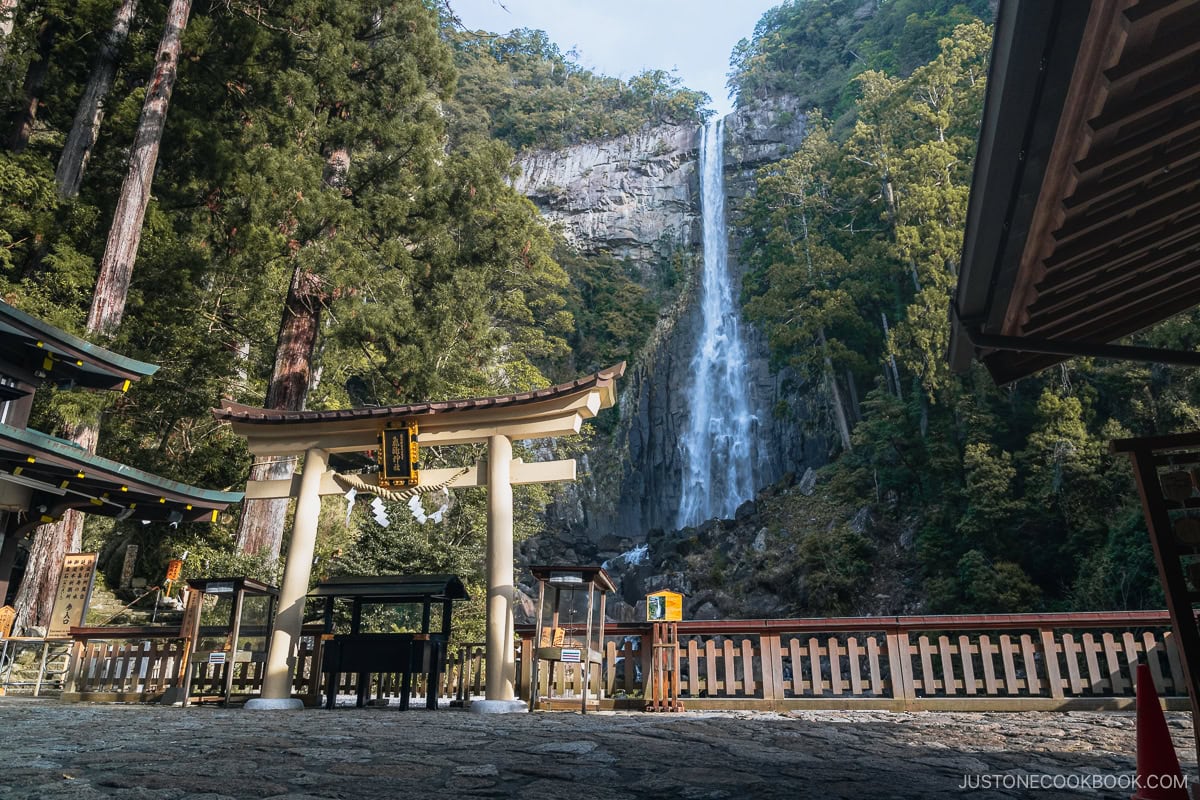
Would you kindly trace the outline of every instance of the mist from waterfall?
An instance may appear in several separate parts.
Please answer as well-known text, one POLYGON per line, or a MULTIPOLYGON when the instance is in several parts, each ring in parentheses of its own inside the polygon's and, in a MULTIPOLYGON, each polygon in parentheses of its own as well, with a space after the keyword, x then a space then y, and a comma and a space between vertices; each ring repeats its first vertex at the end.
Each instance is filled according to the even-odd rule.
POLYGON ((739 505, 755 495, 755 441, 758 425, 749 394, 748 355, 728 262, 723 165, 723 120, 717 119, 704 127, 700 156, 703 267, 700 294, 701 329, 690 365, 691 384, 686 386, 689 415, 679 440, 682 475, 682 492, 677 527, 693 526, 712 518, 731 518, 739 505))

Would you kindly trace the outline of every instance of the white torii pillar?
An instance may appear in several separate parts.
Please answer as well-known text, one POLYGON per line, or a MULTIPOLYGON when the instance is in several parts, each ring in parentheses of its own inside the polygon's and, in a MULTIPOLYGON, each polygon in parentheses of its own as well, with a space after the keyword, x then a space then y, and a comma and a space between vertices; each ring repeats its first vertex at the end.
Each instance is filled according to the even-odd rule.
MULTIPOLYGON (((314 446, 306 451, 292 531, 278 603, 278 609, 272 630, 265 675, 260 696, 247 701, 244 708, 252 710, 303 709, 303 701, 291 697, 296 658, 295 654, 303 623, 303 616, 314 553, 320 507, 321 481, 327 465, 327 452, 314 446)), ((313 664, 313 670, 319 670, 320 665, 313 664)), ((226 668, 234 669, 232 661, 226 668)))
POLYGON ((487 543, 486 572, 487 576, 486 667, 485 700, 471 703, 470 710, 481 713, 504 713, 525 711, 529 708, 515 694, 516 674, 513 607, 515 587, 514 574, 513 499, 510 469, 512 450, 512 443, 504 434, 489 437, 487 471, 487 543))
MULTIPOLYGON (((327 454, 376 449, 384 426, 395 421, 419 421, 419 444, 441 446, 488 443, 489 459, 464 469, 440 468, 419 471, 422 486, 444 485, 453 488, 488 486, 486 699, 471 705, 480 712, 527 710, 525 704, 515 698, 516 679, 513 613, 514 594, 513 485, 575 480, 574 460, 526 463, 512 459, 512 440, 542 439, 579 433, 583 422, 616 403, 615 382, 625 371, 624 362, 579 380, 535 391, 498 397, 343 411, 276 412, 225 401, 213 416, 230 423, 235 433, 245 437, 251 453, 259 457, 281 457, 307 453, 303 472, 289 479, 248 482, 246 499, 299 498, 261 697, 248 703, 245 708, 299 708, 301 702, 290 697, 314 547, 321 496, 344 493, 327 466, 327 454)), ((370 484, 375 476, 363 475, 361 479, 370 484)))

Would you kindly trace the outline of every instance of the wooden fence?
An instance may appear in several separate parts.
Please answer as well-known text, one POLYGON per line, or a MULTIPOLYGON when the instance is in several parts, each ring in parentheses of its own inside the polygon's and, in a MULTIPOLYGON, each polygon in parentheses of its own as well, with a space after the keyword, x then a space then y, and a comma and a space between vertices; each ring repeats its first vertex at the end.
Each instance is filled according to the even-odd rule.
MULTIPOLYGON (((1180 659, 1166 612, 1116 612, 1108 613, 703 621, 679 622, 681 695, 687 708, 720 709, 869 708, 899 710, 1051 710, 1132 708, 1134 701, 1135 669, 1140 660, 1148 663, 1159 693, 1169 708, 1189 709, 1180 659)), ((602 706, 639 708, 643 676, 650 674, 650 652, 640 644, 649 640, 649 627, 638 624, 608 625, 602 706)), ((539 696, 555 693, 578 694, 582 677, 569 666, 558 665, 542 677, 539 696)), ((527 700, 533 630, 519 627, 522 638, 521 692, 527 700)))
MULTIPOLYGON (((906 710, 1051 710, 1132 708, 1136 663, 1146 661, 1166 707, 1188 709, 1180 660, 1165 612, 1113 612, 1109 613, 696 621, 679 622, 681 696, 688 709, 763 709, 850 708, 906 710)), ((64 699, 153 701, 178 683, 182 641, 174 629, 86 629, 77 632, 64 699)), ((603 680, 602 708, 641 708, 644 676, 650 675, 649 628, 646 624, 608 624, 603 680)), ((484 693, 484 645, 470 643, 451 650, 437 693, 443 698, 464 703, 484 693)), ((239 662, 232 665, 194 664, 192 694, 222 696, 226 669, 234 668, 233 696, 255 696, 261 687, 261 664, 239 662)), ((304 629, 294 692, 315 705, 322 696, 319 628, 304 629)), ((539 694, 582 690, 580 670, 561 665, 543 671, 539 694)), ((533 628, 518 626, 519 694, 528 700, 533 628)), ((396 675, 373 675, 368 697, 391 700, 401 691, 396 675)), ((339 695, 357 695, 357 674, 337 675, 339 695)), ((422 677, 412 687, 413 697, 424 697, 426 688, 422 677)))
MULTIPOLYGON (((182 653, 184 642, 176 628, 133 627, 76 629, 70 671, 61 695, 67 701, 156 702, 181 682, 183 666, 182 653)), ((224 698, 226 670, 234 669, 231 696, 242 698, 260 694, 264 665, 260 662, 211 663, 192 663, 190 694, 202 700, 224 698)), ((447 670, 441 675, 438 696, 464 702, 483 693, 483 643, 459 645, 447 658, 447 670)), ((321 628, 312 626, 302 633, 292 691, 310 705, 320 704, 327 678, 320 673, 321 628)), ((370 675, 369 698, 388 700, 399 697, 401 681, 399 672, 370 675)), ((340 673, 334 677, 340 695, 357 696, 358 673, 340 673)), ((425 697, 426 677, 413 675, 412 697, 425 697)))
MULTIPOLYGON (((122 628, 75 628, 72 633, 74 641, 69 675, 63 688, 62 698, 69 701, 154 702, 161 700, 168 690, 178 686, 182 680, 184 643, 177 628, 145 627, 122 628)), ((260 693, 263 676, 263 664, 254 662, 216 663, 196 662, 192 664, 191 695, 201 699, 224 697, 226 670, 233 669, 232 695, 251 696, 260 693)), ((317 702, 320 679, 318 664, 320 628, 307 628, 302 634, 293 691, 313 704, 317 702)))

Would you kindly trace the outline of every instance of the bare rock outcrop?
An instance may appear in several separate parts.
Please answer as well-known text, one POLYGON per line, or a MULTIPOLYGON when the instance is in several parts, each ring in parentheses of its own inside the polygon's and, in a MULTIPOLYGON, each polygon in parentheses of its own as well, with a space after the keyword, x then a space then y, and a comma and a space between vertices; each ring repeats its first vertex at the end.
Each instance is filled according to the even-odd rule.
POLYGON ((651 126, 621 137, 576 145, 560 150, 540 150, 523 153, 518 162, 520 173, 513 186, 532 200, 549 220, 560 225, 567 239, 582 252, 606 251, 620 258, 651 263, 693 244, 699 211, 696 197, 698 130, 692 126, 651 126))

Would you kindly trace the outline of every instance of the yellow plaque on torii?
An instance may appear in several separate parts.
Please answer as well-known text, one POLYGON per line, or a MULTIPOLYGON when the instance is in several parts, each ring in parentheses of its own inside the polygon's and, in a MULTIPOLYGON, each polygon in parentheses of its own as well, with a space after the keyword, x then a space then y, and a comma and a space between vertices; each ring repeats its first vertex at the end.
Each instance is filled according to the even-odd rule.
POLYGON ((380 469, 378 485, 385 488, 416 486, 419 480, 418 463, 419 454, 418 445, 418 425, 415 420, 390 423, 380 431, 378 455, 380 469))

